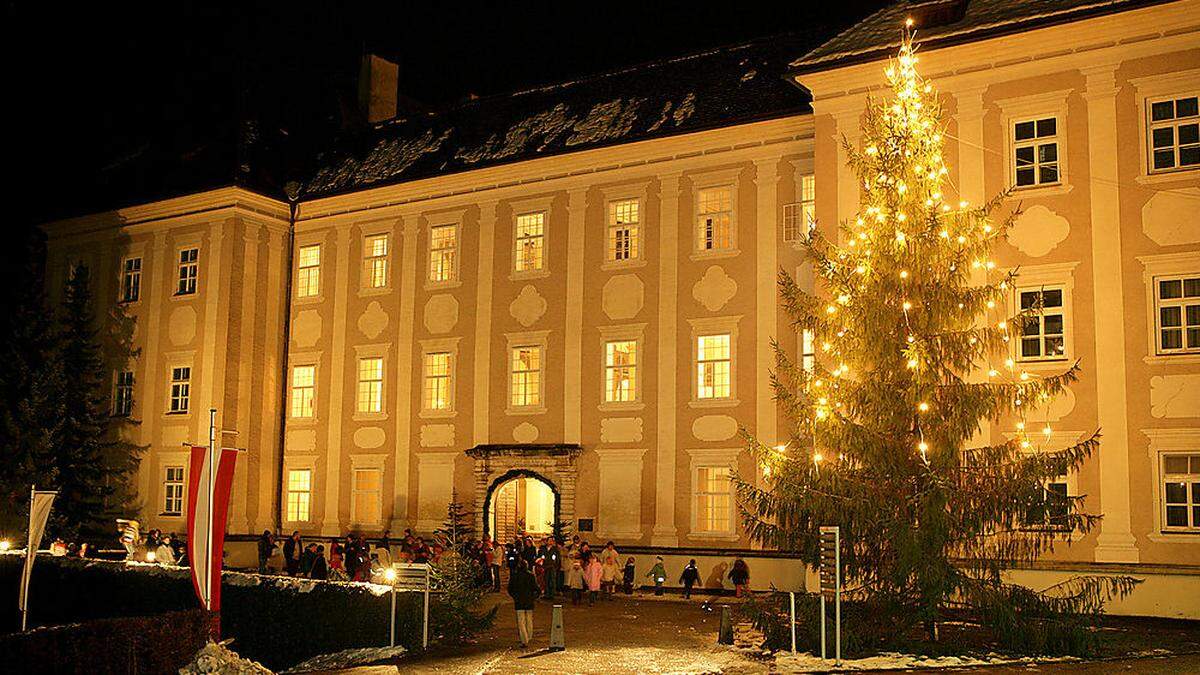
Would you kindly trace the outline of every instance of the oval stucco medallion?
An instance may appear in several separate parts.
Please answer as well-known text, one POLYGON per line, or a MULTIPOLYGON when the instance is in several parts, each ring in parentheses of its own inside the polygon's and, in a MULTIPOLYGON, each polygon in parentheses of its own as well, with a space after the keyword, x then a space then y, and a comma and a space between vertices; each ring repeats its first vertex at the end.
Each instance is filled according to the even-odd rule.
POLYGON ((190 306, 185 305, 174 308, 170 315, 168 327, 168 333, 171 343, 176 346, 184 346, 190 344, 196 335, 196 311, 190 306))
POLYGON ((431 333, 438 334, 448 332, 454 328, 459 318, 459 303, 453 295, 447 294, 440 294, 430 297, 425 306, 423 314, 424 325, 431 333))
POLYGON ((727 415, 706 415, 697 418, 692 424, 692 431, 695 438, 702 441, 722 441, 730 439, 737 434, 738 428, 736 419, 727 415))
POLYGON ((385 431, 381 428, 377 427, 363 427, 356 430, 353 437, 354 442, 357 447, 364 449, 370 449, 377 448, 383 445, 386 439, 385 431))
POLYGON ((532 443, 537 440, 540 432, 536 426, 528 422, 524 422, 514 428, 513 433, 514 440, 519 443, 532 443))

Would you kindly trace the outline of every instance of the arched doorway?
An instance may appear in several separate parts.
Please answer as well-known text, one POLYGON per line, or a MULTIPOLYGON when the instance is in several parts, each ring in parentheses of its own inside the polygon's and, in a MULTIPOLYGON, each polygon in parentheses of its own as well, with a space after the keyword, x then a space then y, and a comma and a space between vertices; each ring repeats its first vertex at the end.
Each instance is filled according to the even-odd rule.
POLYGON ((517 469, 508 472, 495 479, 489 487, 485 500, 485 515, 484 520, 485 534, 500 542, 510 541, 516 535, 530 535, 537 538, 553 533, 555 524, 559 522, 561 504, 558 489, 548 479, 533 471, 517 469))

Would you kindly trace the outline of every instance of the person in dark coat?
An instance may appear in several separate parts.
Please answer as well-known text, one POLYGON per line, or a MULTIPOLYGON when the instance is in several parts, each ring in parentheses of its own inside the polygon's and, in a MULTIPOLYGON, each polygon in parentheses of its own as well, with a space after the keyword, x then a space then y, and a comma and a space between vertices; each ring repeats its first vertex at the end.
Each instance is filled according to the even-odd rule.
POLYGON ((533 613, 537 597, 540 593, 535 576, 530 570, 527 565, 522 562, 514 570, 510 578, 507 589, 514 602, 520 645, 524 648, 528 646, 533 634, 533 613))
POLYGON ((266 574, 268 561, 273 553, 275 546, 274 538, 269 530, 265 530, 257 542, 258 556, 258 572, 261 574, 266 574))
POLYGON ((295 530, 285 542, 283 546, 286 573, 291 576, 297 576, 300 566, 300 558, 303 549, 299 532, 295 530))
POLYGON ((691 559, 684 569, 681 576, 680 581, 683 585, 684 589, 683 595, 684 599, 690 599, 691 592, 693 587, 700 579, 700 575, 694 559, 691 559))
POLYGON ((545 596, 549 599, 553 599, 559 591, 559 582, 562 560, 562 554, 558 544, 552 537, 547 537, 544 544, 542 555, 545 574, 545 596))
POLYGON ((325 550, 323 545, 317 545, 310 573, 310 578, 323 580, 328 578, 328 566, 326 561, 324 552, 325 550))
POLYGON ((299 561, 298 575, 304 577, 310 577, 315 560, 316 555, 317 545, 313 543, 309 543, 304 549, 299 561))
POLYGON ((750 571, 748 565, 742 558, 738 557, 735 561, 729 574, 729 578, 735 586, 735 597, 742 597, 748 594, 748 584, 750 576, 750 571))

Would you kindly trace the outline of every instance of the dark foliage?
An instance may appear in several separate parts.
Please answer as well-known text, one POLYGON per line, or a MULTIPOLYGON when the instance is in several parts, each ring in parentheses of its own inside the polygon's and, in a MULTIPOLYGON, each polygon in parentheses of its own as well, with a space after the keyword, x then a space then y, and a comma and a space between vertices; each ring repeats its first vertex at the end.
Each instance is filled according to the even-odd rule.
POLYGON ((208 639, 209 614, 199 609, 144 616, 103 619, 68 625, 47 627, 28 632, 0 636, 0 652, 8 663, 24 664, 20 672, 31 675, 41 673, 103 675, 125 675, 129 673, 168 673, 177 671, 188 663, 208 639))

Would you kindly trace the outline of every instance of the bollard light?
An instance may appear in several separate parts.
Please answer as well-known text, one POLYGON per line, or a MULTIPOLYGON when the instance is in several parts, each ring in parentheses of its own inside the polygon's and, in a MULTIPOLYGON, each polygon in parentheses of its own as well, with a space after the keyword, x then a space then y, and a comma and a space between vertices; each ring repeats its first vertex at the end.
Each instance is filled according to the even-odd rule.
POLYGON ((11 547, 10 541, 6 540, 0 540, 0 551, 8 551, 11 547))
POLYGON ((385 580, 389 583, 393 583, 396 579, 396 571, 392 568, 388 568, 383 572, 383 576, 385 580))
POLYGON ((156 556, 155 552, 151 551, 146 553, 146 560, 149 562, 155 562, 156 556))

